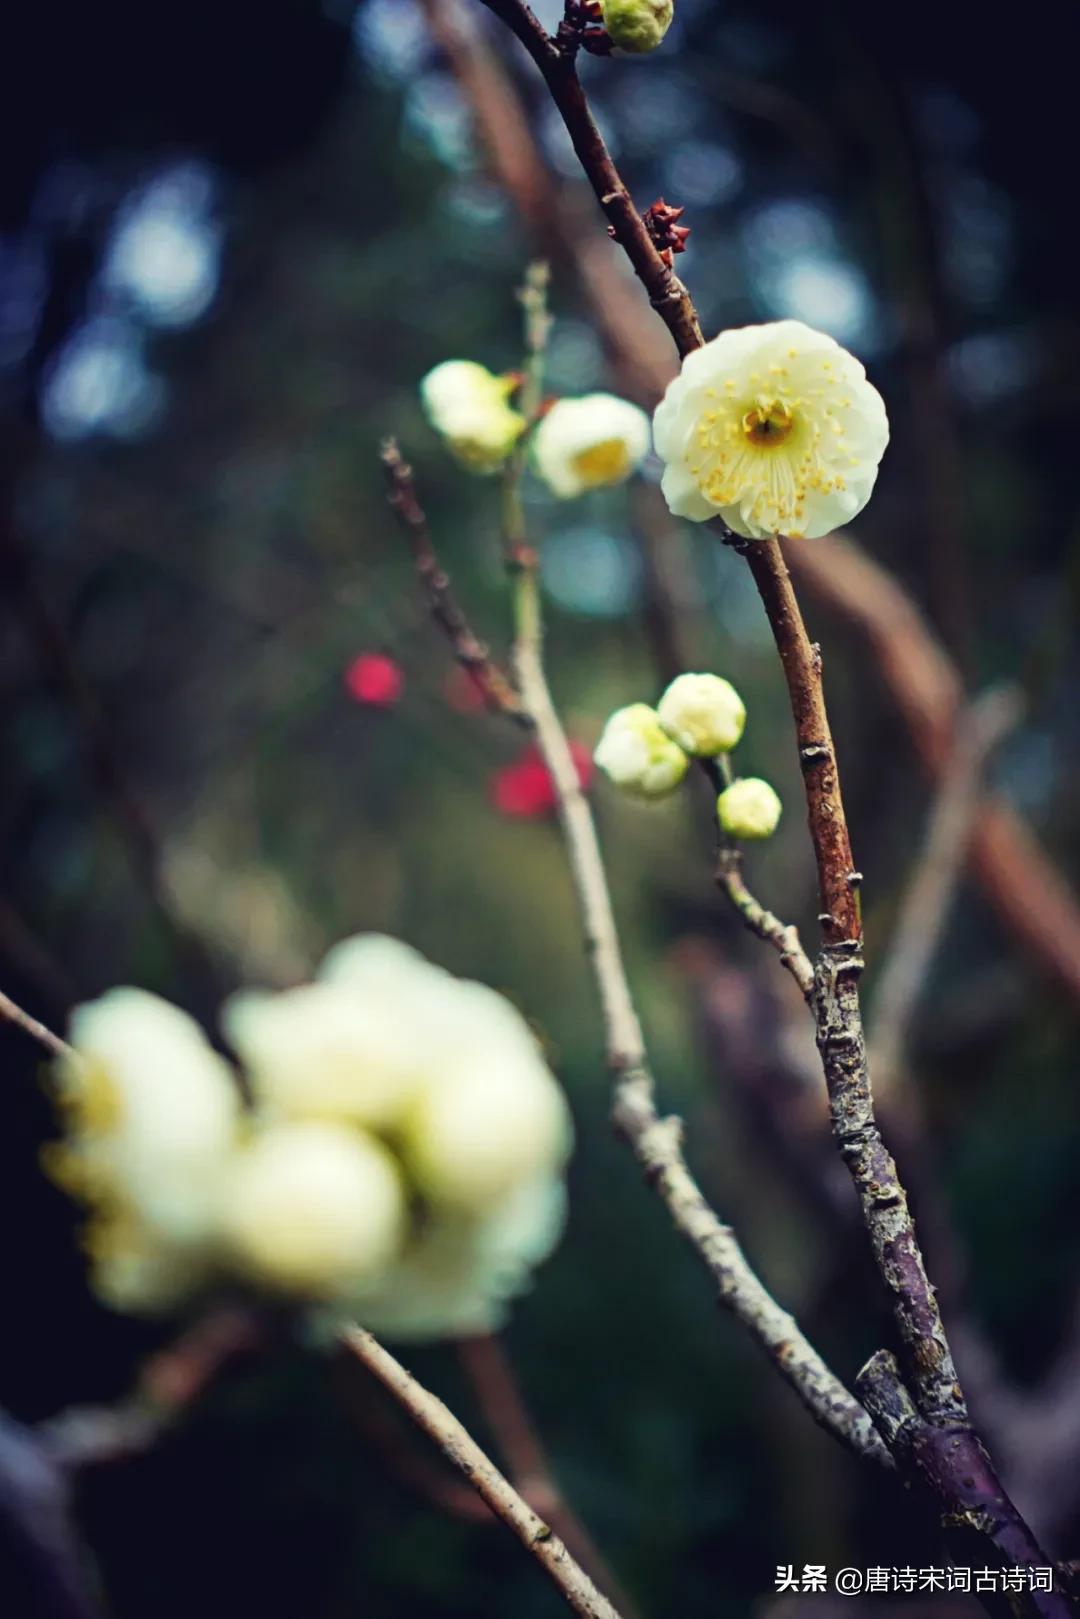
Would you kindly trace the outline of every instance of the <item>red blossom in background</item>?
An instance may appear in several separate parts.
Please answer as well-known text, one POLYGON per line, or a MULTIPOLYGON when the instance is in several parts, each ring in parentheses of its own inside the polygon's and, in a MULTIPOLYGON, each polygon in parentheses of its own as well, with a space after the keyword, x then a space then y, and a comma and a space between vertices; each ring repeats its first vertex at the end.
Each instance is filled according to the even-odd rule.
POLYGON ((400 699, 404 685, 403 673, 397 663, 384 653, 364 652, 355 657, 347 666, 344 675, 346 689, 354 700, 365 705, 384 708, 393 707, 400 699))
MULTIPOLYGON (((492 802, 499 813, 516 818, 539 818, 555 811, 557 800, 553 781, 536 746, 531 744, 516 762, 497 771, 491 779, 490 788, 492 802)), ((594 769, 591 751, 581 742, 571 739, 570 749, 582 789, 587 789, 592 781, 594 769)))

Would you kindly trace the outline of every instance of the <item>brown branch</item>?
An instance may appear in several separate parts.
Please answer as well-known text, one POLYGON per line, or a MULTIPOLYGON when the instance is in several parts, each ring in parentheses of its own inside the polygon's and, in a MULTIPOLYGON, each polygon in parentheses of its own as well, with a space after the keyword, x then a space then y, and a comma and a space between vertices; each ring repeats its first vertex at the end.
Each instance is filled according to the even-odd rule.
MULTIPOLYGON (((825 605, 839 613, 864 636, 874 655, 874 662, 899 710, 927 776, 940 784, 948 770, 958 725, 962 723, 964 696, 960 675, 913 601, 896 581, 849 538, 833 534, 809 545, 787 542, 784 547, 789 566, 825 605)), ((1080 914, 1067 882, 1037 843, 1027 823, 995 794, 980 799, 968 857, 982 887, 1004 922, 1047 972, 1076 998, 1080 998, 1080 914)))
POLYGON ((734 544, 747 561, 762 600, 782 662, 794 719, 807 803, 807 817, 819 875, 820 923, 825 942, 833 946, 862 936, 858 892, 859 875, 854 869, 835 756, 822 688, 820 648, 810 643, 778 542, 773 540, 734 544))
POLYGON ((960 877, 979 801, 982 769, 989 753, 1015 724, 1019 713, 1018 695, 1012 688, 994 688, 972 704, 965 722, 960 726, 952 763, 945 772, 920 851, 903 896, 888 953, 878 978, 868 1042, 879 1102, 894 1085, 903 1068, 910 1027, 935 956, 960 877))
MULTIPOLYGON (((576 209, 556 194, 549 177, 546 195, 537 181, 542 165, 515 87, 468 15, 455 0, 423 0, 438 37, 474 111, 495 173, 545 247, 576 269, 596 321, 614 354, 626 392, 649 404, 661 393, 676 370, 671 352, 654 323, 643 321, 633 285, 613 270, 609 242, 583 229, 576 209)), ((930 779, 940 780, 952 751, 952 739, 963 701, 960 674, 916 605, 898 581, 848 537, 834 535, 806 544, 797 542, 785 548, 790 567, 818 601, 835 610, 871 645, 877 667, 930 779)), ((1063 876, 1038 845, 1025 821, 996 797, 981 800, 971 843, 969 862, 999 916, 1025 950, 1072 997, 1080 1000, 1080 910, 1063 876)))
POLYGON ((778 952, 781 964, 789 971, 805 997, 809 999, 814 987, 814 972, 812 964, 801 944, 797 930, 793 924, 786 924, 759 902, 746 885, 741 869, 741 853, 736 849, 722 849, 719 855, 715 877, 718 888, 723 892, 749 929, 778 952))
MULTIPOLYGON (((788 687, 806 793, 808 818, 818 871, 823 941, 812 1004, 828 1094, 833 1135, 856 1189, 878 1271, 890 1295, 924 1432, 917 1443, 893 1450, 899 1464, 915 1472, 944 1504, 943 1526, 961 1522, 989 1537, 1001 1554, 1026 1566, 1047 1566, 1046 1555, 1006 1493, 970 1421, 935 1294, 927 1273, 905 1192, 875 1119, 857 985, 862 969, 861 920, 839 777, 825 710, 819 650, 810 643, 778 542, 766 541, 744 547, 780 654, 788 687), (994 1512, 985 1509, 987 1491, 994 1497, 994 1512)), ((1070 1608, 1060 1593, 1029 1592, 1026 1611, 1048 1615, 1065 1615, 1070 1608)), ((890 1433, 880 1420, 878 1425, 892 1450, 890 1433)))
POLYGON ((697 315, 685 287, 659 253, 612 160, 592 114, 576 72, 574 45, 549 37, 529 7, 518 0, 480 0, 511 29, 533 59, 542 74, 613 235, 627 255, 652 304, 666 322, 682 355, 701 345, 703 338, 697 315))
POLYGON ((524 727, 531 724, 511 683, 492 658, 486 645, 474 634, 453 593, 449 578, 439 563, 425 514, 416 493, 412 470, 402 456, 395 440, 387 437, 379 451, 387 485, 388 501, 411 544, 417 573, 428 600, 432 616, 448 639, 458 662, 468 674, 490 710, 501 713, 524 727))
POLYGON ((342 1332, 342 1342, 403 1407, 416 1425, 436 1444, 450 1463, 462 1473, 490 1509, 516 1536, 546 1572, 568 1605, 584 1619, 619 1619, 618 1612, 600 1592, 548 1524, 527 1504, 498 1470, 441 1400, 420 1385, 407 1370, 365 1330, 355 1325, 342 1332))
MULTIPOLYGON (((924 1418, 910 1399, 894 1357, 886 1351, 878 1351, 857 1376, 857 1386, 894 1453, 923 1479, 942 1504, 946 1517, 946 1539, 954 1543, 958 1563, 970 1556, 974 1531, 989 1537, 1013 1567, 1032 1565, 1032 1545, 1026 1527, 1004 1493, 983 1447, 969 1427, 948 1430, 924 1418)), ((1063 1593, 1016 1593, 1014 1612, 1037 1611, 1068 1613, 1070 1607, 1063 1593)), ((1037 1566, 1052 1566, 1040 1551, 1037 1566)))
POLYGON ((69 1044, 39 1021, 26 1012, 0 990, 0 1018, 20 1028, 41 1045, 53 1056, 78 1061, 77 1053, 69 1044))
POLYGON ((199 1319, 174 1342, 147 1358, 134 1393, 116 1406, 69 1408, 39 1426, 36 1433, 52 1458, 68 1471, 120 1460, 147 1450, 233 1366, 252 1357, 263 1345, 263 1326, 251 1311, 223 1307, 199 1319))
POLYGON ((489 1334, 459 1340, 458 1357, 492 1435, 496 1440, 516 1489, 534 1510, 550 1524, 579 1563, 596 1579, 600 1587, 611 1593, 625 1619, 637 1619, 637 1608, 613 1575, 591 1535, 565 1499, 519 1385, 509 1354, 499 1337, 489 1334))

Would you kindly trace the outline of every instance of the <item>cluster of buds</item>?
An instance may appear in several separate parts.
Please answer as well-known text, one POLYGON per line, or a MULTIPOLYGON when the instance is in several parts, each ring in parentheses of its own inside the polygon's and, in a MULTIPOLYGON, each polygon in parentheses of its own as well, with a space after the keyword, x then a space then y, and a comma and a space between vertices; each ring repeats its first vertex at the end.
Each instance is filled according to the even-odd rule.
MULTIPOLYGON (((549 490, 562 500, 624 482, 637 470, 652 446, 648 414, 630 402, 605 392, 572 398, 561 398, 548 402, 530 433, 530 464, 549 490)), ((421 380, 420 395, 427 416, 456 458, 472 471, 485 475, 500 471, 531 424, 508 402, 522 380, 521 373, 508 373, 497 377, 473 361, 453 360, 441 362, 421 380)))
MULTIPOLYGON (((684 673, 671 682, 655 708, 639 702, 615 711, 609 718, 595 752, 596 763, 622 791, 648 799, 664 798, 681 784, 692 760, 713 761, 730 754, 742 738, 747 713, 740 695, 728 680, 710 673, 684 673)), ((736 778, 718 794, 717 814, 722 833, 733 840, 758 840, 772 835, 780 819, 781 803, 773 788, 760 778, 736 778)))
POLYGON ((417 1338, 491 1330, 559 1237, 565 1203, 563 1172, 572 1139, 568 1107, 528 1024, 507 1000, 481 984, 457 980, 396 940, 368 934, 336 946, 312 982, 281 993, 246 992, 225 1004, 223 1027, 244 1070, 250 1104, 243 1103, 236 1074, 185 1013, 143 990, 121 987, 76 1010, 69 1030, 73 1055, 59 1062, 55 1082, 66 1129, 46 1155, 48 1172, 87 1208, 86 1242, 95 1290, 117 1308, 138 1312, 170 1310, 207 1288, 238 1287, 331 1314, 359 1312, 378 1331, 417 1338))

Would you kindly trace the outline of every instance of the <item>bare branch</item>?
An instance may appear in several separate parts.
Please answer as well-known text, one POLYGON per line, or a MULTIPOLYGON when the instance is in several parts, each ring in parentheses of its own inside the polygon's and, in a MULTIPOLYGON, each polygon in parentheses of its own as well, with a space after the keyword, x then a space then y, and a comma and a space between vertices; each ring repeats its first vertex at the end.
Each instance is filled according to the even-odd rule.
POLYGON ((794 924, 786 924, 760 903, 748 888, 743 878, 741 852, 735 848, 722 848, 718 855, 715 881, 749 929, 778 952, 781 963, 794 978, 805 998, 809 999, 814 989, 814 968, 803 947, 794 924))
POLYGON ((395 440, 388 437, 381 446, 380 457, 387 483, 389 502, 411 544, 418 576, 427 595, 432 615, 449 640, 457 660, 471 678, 488 707, 528 728, 530 722, 511 683, 492 658, 487 647, 473 632, 453 593, 449 578, 439 563, 426 517, 416 493, 412 470, 402 456, 395 440))
POLYGON ((500 1338, 490 1334, 461 1339, 458 1346, 459 1359, 474 1392, 481 1411, 507 1465, 515 1487, 532 1508, 551 1524, 577 1561, 612 1595, 625 1619, 638 1619, 635 1605, 616 1580, 590 1534, 566 1500, 558 1484, 544 1446, 519 1385, 510 1356, 500 1338))
POLYGON ((1011 688, 994 688, 973 703, 958 732, 953 760, 945 775, 927 827, 924 843, 908 881, 888 954, 878 980, 868 1042, 879 1102, 894 1084, 903 1067, 910 1028, 940 941, 961 873, 980 799, 982 769, 990 752, 1018 720, 1018 694, 1011 688))
POLYGON ((401 1364, 363 1328, 354 1325, 342 1331, 342 1342, 404 1408, 413 1421, 438 1447, 455 1468, 460 1471, 496 1516, 510 1529, 542 1567, 569 1606, 584 1619, 621 1619, 618 1613, 573 1558, 549 1525, 525 1502, 440 1399, 421 1386, 401 1364))
POLYGON ((590 109, 575 69, 575 51, 571 43, 550 39, 530 8, 518 0, 482 0, 517 36, 542 73, 586 175, 603 210, 614 238, 624 249, 655 308, 667 324, 682 355, 699 346, 703 340, 698 318, 685 287, 661 256, 616 169, 590 109))
POLYGON ((0 990, 0 1017, 20 1028, 41 1045, 54 1057, 61 1057, 75 1062, 79 1060, 75 1051, 70 1045, 39 1021, 26 1012, 0 990))

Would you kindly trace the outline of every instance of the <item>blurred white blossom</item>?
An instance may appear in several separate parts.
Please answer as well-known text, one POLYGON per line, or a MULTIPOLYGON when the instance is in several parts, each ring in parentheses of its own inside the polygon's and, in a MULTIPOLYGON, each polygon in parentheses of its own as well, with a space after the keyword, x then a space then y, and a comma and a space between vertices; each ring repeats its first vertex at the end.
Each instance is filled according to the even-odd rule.
POLYGON ((541 420, 533 436, 532 449, 537 472, 559 498, 573 498, 589 490, 617 484, 628 478, 641 463, 651 447, 648 415, 628 401, 604 392, 557 400, 541 420))
POLYGON ((162 999, 135 988, 119 988, 74 1011, 69 1036, 77 1057, 60 1061, 56 1070, 57 1099, 66 1125, 66 1141, 46 1149, 46 1168, 61 1185, 89 1207, 90 1217, 84 1236, 95 1283, 103 1295, 125 1307, 165 1305, 203 1279, 213 1245, 221 1185, 237 1139, 239 1098, 232 1074, 191 1018, 162 999))
POLYGON ((519 382, 515 375, 496 376, 479 363, 467 360, 447 360, 430 370, 420 382, 421 402, 430 421, 455 456, 472 471, 484 474, 496 472, 509 456, 526 426, 525 418, 507 403, 519 382))
POLYGON ((332 1299, 383 1273, 402 1250, 406 1231, 406 1199, 402 1175, 390 1151, 366 1132, 319 1120, 303 1120, 274 1125, 258 1132, 236 1156, 223 1202, 222 1223, 224 1240, 234 1267, 273 1289, 302 1298, 332 1299))
POLYGON ((568 1106, 531 1030, 512 1004, 485 985, 459 980, 394 939, 367 934, 332 949, 314 983, 278 993, 244 992, 226 1004, 224 1026, 245 1069, 252 1103, 242 1106, 237 1078, 184 1013, 142 990, 118 989, 75 1012, 70 1033, 78 1056, 57 1066, 66 1140, 49 1152, 48 1169, 90 1212, 87 1239, 98 1293, 122 1309, 169 1309, 197 1288, 227 1281, 334 1312, 357 1311, 377 1329, 425 1337, 495 1326, 561 1232, 565 1199, 563 1173, 573 1137, 568 1106))

